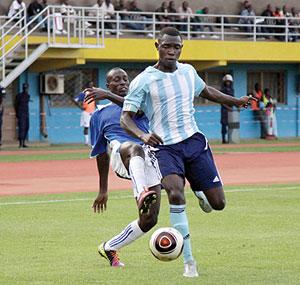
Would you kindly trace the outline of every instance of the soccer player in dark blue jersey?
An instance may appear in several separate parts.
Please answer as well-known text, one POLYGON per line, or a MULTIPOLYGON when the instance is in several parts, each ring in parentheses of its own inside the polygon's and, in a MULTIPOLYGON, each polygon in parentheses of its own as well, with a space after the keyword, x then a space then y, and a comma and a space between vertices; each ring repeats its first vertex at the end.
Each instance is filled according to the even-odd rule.
MULTIPOLYGON (((91 157, 96 157, 99 175, 99 192, 93 204, 94 212, 101 212, 106 209, 108 197, 108 179, 109 163, 118 176, 123 178, 132 180, 134 196, 136 199, 139 212, 139 219, 132 222, 121 232, 107 241, 102 243, 98 248, 99 254, 108 260, 111 266, 117 267, 125 265, 120 261, 117 252, 121 248, 131 243, 148 231, 156 224, 160 205, 160 184, 161 176, 156 159, 149 146, 142 146, 143 142, 127 134, 120 126, 120 118, 122 110, 123 98, 128 93, 129 80, 126 72, 119 68, 114 68, 107 73, 107 87, 109 91, 102 90, 105 95, 105 99, 109 99, 115 103, 99 106, 97 110, 92 115, 90 123, 91 141, 92 146, 91 157)), ((135 123, 143 132, 148 133, 148 120, 144 114, 138 114, 134 118, 135 123)), ((86 102, 96 94, 98 89, 89 88, 85 90, 86 98, 86 102)))

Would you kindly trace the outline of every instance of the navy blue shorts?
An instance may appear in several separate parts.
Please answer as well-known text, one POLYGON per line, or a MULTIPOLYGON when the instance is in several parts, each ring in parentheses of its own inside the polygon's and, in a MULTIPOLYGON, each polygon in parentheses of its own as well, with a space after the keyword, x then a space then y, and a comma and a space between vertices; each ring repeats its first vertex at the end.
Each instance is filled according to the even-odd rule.
POLYGON ((222 182, 215 164, 214 159, 206 138, 202 133, 195 133, 193 136, 181 142, 170 145, 161 145, 157 146, 156 156, 158 160, 162 177, 165 177, 171 174, 176 174, 187 178, 193 191, 203 191, 218 187, 222 187, 222 182))

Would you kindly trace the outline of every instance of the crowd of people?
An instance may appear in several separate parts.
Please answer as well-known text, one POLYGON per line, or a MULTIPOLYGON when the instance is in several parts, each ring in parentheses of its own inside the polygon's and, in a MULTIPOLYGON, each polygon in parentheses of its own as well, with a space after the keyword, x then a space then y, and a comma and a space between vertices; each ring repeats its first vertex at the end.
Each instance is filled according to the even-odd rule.
MULTIPOLYGON (((294 6, 289 9, 285 4, 282 8, 278 7, 273 8, 271 4, 268 4, 265 10, 261 14, 256 14, 249 0, 242 2, 242 7, 240 13, 242 17, 238 20, 239 30, 249 34, 253 32, 254 21, 255 22, 258 35, 267 39, 273 37, 279 40, 285 39, 280 33, 285 33, 285 17, 292 18, 287 21, 289 34, 288 41, 297 41, 299 32, 300 18, 299 13, 294 6), (253 18, 256 16, 262 16, 259 18, 253 18)), ((214 31, 213 24, 221 20, 217 17, 209 17, 210 13, 209 7, 200 8, 193 11, 188 1, 184 1, 177 8, 174 1, 163 1, 155 11, 158 13, 156 17, 157 25, 158 30, 168 26, 172 26, 183 32, 187 31, 189 23, 191 27, 190 30, 192 35, 198 35, 202 38, 209 36, 215 39, 219 37, 214 31), (204 32, 207 28, 208 32, 204 32)), ((142 13, 151 11, 143 11, 138 5, 137 0, 118 0, 113 3, 111 0, 96 0, 96 4, 91 7, 99 10, 91 9, 87 16, 95 17, 98 15, 99 20, 104 15, 106 32, 111 34, 111 30, 115 28, 115 24, 111 22, 117 18, 117 11, 126 13, 120 14, 119 18, 123 21, 122 28, 132 30, 147 31, 150 25, 146 25, 151 19, 152 15, 142 13), (125 12, 134 12, 128 14, 125 12)), ((39 13, 48 5, 46 0, 34 0, 26 7, 25 3, 21 0, 14 0, 11 5, 7 14, 10 18, 20 10, 26 8, 29 20, 39 13)), ((54 27, 57 34, 65 34, 64 25, 64 16, 75 14, 74 7, 69 2, 69 0, 60 0, 61 9, 59 13, 55 13, 54 27)), ((90 26, 96 23, 94 20, 86 22, 85 26, 88 35, 93 36, 94 32, 90 26)), ((225 16, 224 23, 229 23, 229 21, 225 16)), ((36 21, 41 21, 43 17, 39 17, 36 21)), ((145 34, 153 36, 150 32, 145 34)), ((42 28, 46 28, 46 23, 42 28)))

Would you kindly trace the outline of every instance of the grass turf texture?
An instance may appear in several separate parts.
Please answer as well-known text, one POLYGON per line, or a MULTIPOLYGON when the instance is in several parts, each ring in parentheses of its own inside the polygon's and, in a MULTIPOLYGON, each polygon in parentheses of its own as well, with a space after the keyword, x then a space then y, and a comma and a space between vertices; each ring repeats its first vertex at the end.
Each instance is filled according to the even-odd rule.
MULTIPOLYGON (((207 214, 200 211, 196 200, 189 189, 186 193, 193 251, 195 257, 198 262, 201 274, 199 278, 189 279, 182 277, 183 266, 181 257, 176 261, 165 263, 157 261, 151 254, 148 248, 148 241, 153 230, 137 241, 121 251, 121 260, 126 263, 126 268, 110 268, 107 262, 97 254, 97 245, 120 231, 129 222, 136 218, 136 210, 131 191, 118 191, 110 193, 107 211, 101 215, 94 214, 90 208, 95 194, 91 193, 6 197, 0 197, 0 236, 1 240, 0 261, 0 284, 138 284, 273 284, 299 284, 300 276, 299 213, 300 185, 276 185, 272 186, 256 186, 226 187, 228 206, 223 212, 207 214), (66 200, 60 202, 52 200, 66 200)), ((166 195, 163 195, 158 227, 169 225, 169 213, 166 195)))

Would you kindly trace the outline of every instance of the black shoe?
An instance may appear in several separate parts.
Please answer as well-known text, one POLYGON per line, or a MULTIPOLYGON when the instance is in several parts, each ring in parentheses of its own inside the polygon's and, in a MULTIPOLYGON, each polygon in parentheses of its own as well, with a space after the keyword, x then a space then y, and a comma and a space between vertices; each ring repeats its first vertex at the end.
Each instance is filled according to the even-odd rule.
POLYGON ((21 146, 24 148, 28 148, 28 146, 24 144, 21 146))

